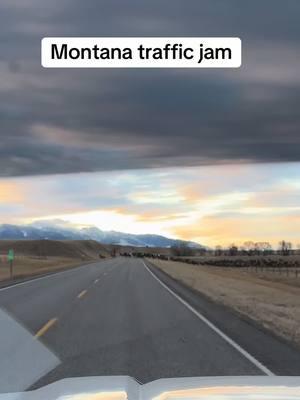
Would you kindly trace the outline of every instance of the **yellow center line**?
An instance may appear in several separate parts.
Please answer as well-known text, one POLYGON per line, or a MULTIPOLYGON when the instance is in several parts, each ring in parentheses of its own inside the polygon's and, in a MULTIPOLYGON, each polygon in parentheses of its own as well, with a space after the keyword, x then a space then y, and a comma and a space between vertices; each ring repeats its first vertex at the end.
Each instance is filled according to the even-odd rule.
POLYGON ((87 293, 87 290, 84 290, 76 297, 81 298, 87 293))
POLYGON ((54 319, 50 319, 36 334, 35 337, 38 338, 45 334, 50 328, 52 326, 57 322, 57 318, 52 318, 54 319))

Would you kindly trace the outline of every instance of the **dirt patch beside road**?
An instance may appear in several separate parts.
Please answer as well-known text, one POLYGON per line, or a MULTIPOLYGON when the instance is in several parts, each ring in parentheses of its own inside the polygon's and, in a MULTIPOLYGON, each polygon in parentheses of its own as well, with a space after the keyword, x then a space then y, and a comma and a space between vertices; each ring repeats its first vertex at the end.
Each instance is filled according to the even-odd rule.
POLYGON ((217 302, 221 303, 250 318, 276 334, 300 346, 300 288, 276 281, 256 276, 242 269, 233 269, 218 267, 213 267, 194 265, 172 261, 150 260, 149 261, 174 278, 182 282, 217 302))

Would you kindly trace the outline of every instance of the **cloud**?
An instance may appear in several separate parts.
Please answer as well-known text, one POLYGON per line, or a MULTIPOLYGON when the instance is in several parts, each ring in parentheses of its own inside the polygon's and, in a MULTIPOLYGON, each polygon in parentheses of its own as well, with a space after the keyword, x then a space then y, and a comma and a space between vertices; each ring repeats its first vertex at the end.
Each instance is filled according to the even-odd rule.
POLYGON ((16 203, 21 202, 24 198, 24 194, 22 189, 18 187, 18 185, 13 182, 6 181, 2 181, 1 183, 0 181, 0 204, 11 203, 16 203))
POLYGON ((5 176, 33 175, 177 166, 187 166, 234 163, 299 161, 300 129, 299 103, 300 99, 299 50, 300 31, 298 18, 300 6, 298 1, 252 1, 241 7, 236 0, 218 2, 193 0, 183 6, 182 1, 176 0, 169 4, 154 0, 150 5, 134 0, 112 1, 104 3, 75 0, 49 1, 26 0, 22 5, 15 1, 3 0, 0 6, 0 20, 2 41, 0 71, 0 116, 1 120, 0 175, 5 176), (40 65, 40 39, 46 35, 98 36, 240 36, 243 41, 243 67, 239 70, 113 70, 44 70, 40 65))
POLYGON ((300 225, 299 189, 299 163, 295 164, 281 164, 227 166, 212 166, 188 168, 168 168, 113 172, 81 173, 62 175, 0 179, 0 221, 8 223, 21 223, 44 219, 61 219, 68 222, 83 225, 95 224, 101 229, 126 231, 132 233, 154 233, 196 241, 211 246, 221 243, 227 245, 232 242, 241 243, 247 240, 268 240, 275 244, 282 238, 298 244, 300 225))
POLYGON ((189 239, 212 246, 219 244, 227 246, 233 243, 240 245, 249 240, 260 241, 269 241, 276 249, 279 241, 283 239, 291 241, 294 245, 298 245, 299 239, 300 220, 299 215, 287 216, 251 215, 248 219, 245 215, 242 219, 240 214, 229 216, 226 215, 208 216, 196 221, 188 226, 177 226, 172 231, 173 235, 180 238, 190 237, 189 239))

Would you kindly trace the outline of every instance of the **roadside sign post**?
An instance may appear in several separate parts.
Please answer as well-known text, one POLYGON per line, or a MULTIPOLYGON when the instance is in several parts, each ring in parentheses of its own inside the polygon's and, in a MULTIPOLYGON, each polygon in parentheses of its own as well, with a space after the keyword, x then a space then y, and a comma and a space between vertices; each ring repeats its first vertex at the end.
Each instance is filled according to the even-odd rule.
POLYGON ((7 258, 9 262, 10 268, 10 279, 14 278, 13 277, 13 266, 14 254, 14 250, 12 249, 11 248, 8 252, 7 258))

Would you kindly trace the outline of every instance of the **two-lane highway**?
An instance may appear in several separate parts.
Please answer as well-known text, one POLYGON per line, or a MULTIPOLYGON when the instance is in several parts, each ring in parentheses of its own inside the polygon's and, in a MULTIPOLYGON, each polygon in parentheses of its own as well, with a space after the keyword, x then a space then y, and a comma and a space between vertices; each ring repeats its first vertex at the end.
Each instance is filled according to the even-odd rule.
POLYGON ((146 267, 142 259, 116 258, 36 279, 0 290, 0 306, 27 329, 59 358, 59 364, 45 376, 39 380, 38 385, 44 384, 66 377, 94 375, 129 375, 144 383, 162 377, 240 375, 261 375, 267 373, 259 363, 243 354, 243 350, 236 347, 219 333, 165 287, 146 267))

